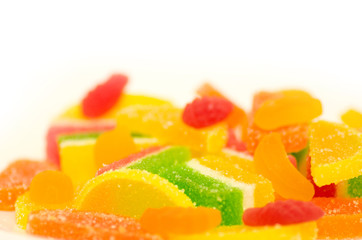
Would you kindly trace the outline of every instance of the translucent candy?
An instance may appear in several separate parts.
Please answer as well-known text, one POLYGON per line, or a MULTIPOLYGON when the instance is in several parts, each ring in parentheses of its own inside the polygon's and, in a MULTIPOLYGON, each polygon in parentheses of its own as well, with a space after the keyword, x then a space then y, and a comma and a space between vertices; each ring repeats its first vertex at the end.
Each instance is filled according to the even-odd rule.
POLYGON ((19 160, 12 163, 5 169, 0 173, 0 210, 5 211, 13 211, 15 202, 17 198, 28 190, 30 185, 31 181, 35 175, 43 171, 48 170, 55 170, 56 166, 52 164, 46 162, 42 162, 27 160, 19 160))
POLYGON ((118 124, 127 126, 132 132, 137 132, 156 137, 167 143, 178 145, 185 145, 190 147, 195 150, 202 151, 216 152, 222 149, 226 145, 227 135, 227 126, 224 124, 219 124, 211 127, 200 129, 195 129, 184 124, 181 117, 182 111, 176 108, 168 106, 143 106, 139 105, 122 109, 119 113, 118 120, 118 124))
POLYGON ((140 220, 141 222, 141 226, 150 232, 157 233, 161 235, 176 234, 190 234, 201 233, 212 229, 216 227, 220 224, 221 220, 221 215, 219 211, 215 209, 202 207, 192 208, 170 207, 166 207, 158 209, 147 209, 142 216, 140 220))
POLYGON ((148 232, 141 228, 139 221, 134 219, 110 214, 87 212, 83 212, 72 210, 42 210, 30 214, 29 219, 29 223, 26 229, 28 233, 41 236, 59 239, 75 240, 92 239, 130 239, 138 240, 142 239, 147 240, 163 240, 160 236, 148 233, 148 232))
POLYGON ((296 224, 287 226, 283 226, 277 225, 278 226, 258 227, 235 226, 229 227, 221 227, 203 234, 185 235, 176 235, 169 238, 171 240, 230 240, 253 239, 283 240, 299 239, 304 240, 311 240, 316 239, 317 231, 316 222, 307 222, 309 223, 296 224))
POLYGON ((310 145, 311 167, 311 172, 315 182, 319 186, 326 185, 332 183, 336 183, 362 175, 362 135, 355 130, 344 125, 325 121, 317 121, 319 122, 312 123, 310 129, 310 145))
POLYGON ((271 133, 263 138, 255 152, 254 160, 256 171, 271 181, 276 192, 283 197, 287 199, 292 199, 306 201, 310 200, 314 195, 314 187, 290 162, 285 151, 279 134, 275 133, 271 133))
POLYGON ((342 121, 349 126, 354 128, 361 129, 362 131, 362 113, 358 112, 359 111, 353 110, 352 109, 344 113, 341 117, 342 121))
POLYGON ((147 208, 158 208, 168 206, 176 206, 189 207, 193 206, 192 201, 181 191, 175 186, 166 180, 156 175, 141 170, 121 169, 119 170, 106 172, 88 181, 80 192, 75 201, 75 208, 80 210, 87 211, 109 213, 125 216, 136 217, 140 217, 147 208))

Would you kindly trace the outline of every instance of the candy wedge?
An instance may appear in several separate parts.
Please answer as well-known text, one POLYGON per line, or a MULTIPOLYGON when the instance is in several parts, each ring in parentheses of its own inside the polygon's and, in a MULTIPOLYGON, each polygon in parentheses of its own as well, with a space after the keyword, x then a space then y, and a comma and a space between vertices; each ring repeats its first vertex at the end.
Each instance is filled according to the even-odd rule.
POLYGON ((337 184, 337 197, 346 198, 362 198, 362 175, 361 175, 358 177, 343 181, 337 184))
POLYGON ((110 171, 100 175, 88 181, 78 195, 75 202, 75 208, 79 210, 97 212, 109 213, 133 217, 140 217, 147 208, 158 208, 166 206, 177 206, 188 207, 193 206, 192 201, 181 191, 175 186, 166 180, 156 175, 145 171, 126 169, 119 169, 121 170, 110 171))
POLYGON ((310 133, 310 145, 311 167, 311 172, 315 182, 319 186, 326 185, 332 183, 336 183, 353 178, 357 177, 362 174, 362 135, 355 130, 344 125, 325 121, 319 121, 311 124, 310 133))

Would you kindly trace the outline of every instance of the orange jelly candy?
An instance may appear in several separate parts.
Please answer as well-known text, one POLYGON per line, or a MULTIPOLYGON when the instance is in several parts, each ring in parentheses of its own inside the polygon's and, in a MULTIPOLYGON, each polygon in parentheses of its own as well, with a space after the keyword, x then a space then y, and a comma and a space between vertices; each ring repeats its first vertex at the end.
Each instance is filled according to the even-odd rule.
POLYGON ((156 209, 150 208, 146 210, 143 214, 141 218, 141 226, 147 230, 163 235, 172 234, 190 234, 201 233, 212 229, 217 227, 221 222, 221 213, 216 209, 201 207, 194 208, 192 207, 188 208, 176 207, 163 207, 165 208, 156 209))
POLYGON ((259 107, 255 110, 254 119, 253 119, 255 124, 262 129, 267 130, 271 130, 286 126, 310 122, 313 119, 319 116, 322 112, 322 106, 320 101, 312 97, 307 93, 303 91, 297 90, 288 90, 279 92, 277 95, 272 95, 269 99, 261 103, 259 107))
POLYGON ((46 162, 42 162, 26 160, 18 160, 9 165, 4 171, 0 173, 0 210, 10 211, 14 211, 14 205, 18 197, 28 190, 31 181, 36 174, 43 171, 52 169, 56 169, 56 166, 46 162))
POLYGON ((287 153, 293 152, 297 152, 303 149, 307 146, 308 142, 308 124, 298 124, 296 125, 292 125, 279 128, 272 131, 264 130, 254 125, 249 126, 247 130, 247 134, 246 141, 247 149, 250 153, 254 153, 256 148, 264 136, 265 136, 273 132, 279 133, 281 137, 284 146, 287 153))
POLYGON ((311 201, 323 209, 326 215, 322 218, 317 221, 318 233, 318 238, 323 239, 353 239, 362 237, 362 220, 362 198, 354 198, 350 199, 342 198, 316 198, 311 201))
POLYGON ((74 193, 73 185, 71 179, 67 175, 62 172, 58 171, 54 171, 48 170, 50 171, 45 171, 38 174, 34 177, 30 185, 30 198, 34 203, 39 204, 58 204, 67 203, 72 201, 74 193))
POLYGON ((60 239, 74 240, 93 239, 106 239, 149 240, 163 240, 160 236, 149 233, 142 229, 138 220, 131 218, 118 216, 110 214, 77 211, 73 210, 42 210, 40 211, 31 213, 29 216, 29 220, 26 231, 31 234, 60 239))
MULTIPOLYGON (((248 122, 247 116, 244 110, 234 104, 233 103, 234 106, 233 111, 229 115, 226 120, 227 124, 228 123, 229 127, 234 128, 240 125, 241 126, 244 133, 243 136, 245 136, 245 133, 248 122)), ((230 100, 212 86, 211 84, 205 83, 197 90, 197 94, 201 96, 211 96, 220 97, 228 100, 231 102, 230 100)))
POLYGON ((283 145, 280 134, 276 133, 271 133, 263 138, 256 150, 254 156, 254 162, 256 171, 271 181, 276 192, 283 198, 305 201, 311 200, 314 195, 314 187, 291 163, 288 158, 283 145))
POLYGON ((137 152, 137 148, 129 131, 125 128, 118 126, 113 130, 102 133, 98 138, 96 142, 95 149, 95 160, 97 169, 126 157, 131 154, 137 152))

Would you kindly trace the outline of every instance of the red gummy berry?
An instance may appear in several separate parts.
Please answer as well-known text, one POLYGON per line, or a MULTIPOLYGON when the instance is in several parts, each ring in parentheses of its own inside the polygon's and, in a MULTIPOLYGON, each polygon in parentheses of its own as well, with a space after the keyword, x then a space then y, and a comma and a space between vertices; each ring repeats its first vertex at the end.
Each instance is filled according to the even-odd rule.
POLYGON ((229 129, 228 132, 228 139, 226 147, 230 149, 232 149, 236 151, 243 152, 247 151, 246 144, 237 138, 236 134, 235 133, 234 129, 229 129))
POLYGON ((101 84, 97 85, 94 89, 90 91, 82 101, 82 106, 83 114, 88 117, 93 118, 98 117, 105 113, 109 110, 114 106, 121 95, 123 89, 128 81, 128 77, 124 75, 119 74, 115 74, 110 77, 107 81, 101 84))
POLYGON ((243 221, 245 225, 252 226, 270 226, 278 224, 282 225, 286 225, 305 222, 312 221, 316 220, 322 217, 324 213, 322 209, 311 202, 307 202, 292 200, 279 201, 281 200, 268 204, 261 208, 250 208, 246 210, 243 215, 243 221))
POLYGON ((306 165, 307 173, 306 177, 313 185, 315 190, 315 194, 314 197, 335 197, 336 195, 336 185, 333 183, 320 187, 316 185, 313 178, 311 174, 311 159, 309 156, 306 160, 306 165))
POLYGON ((225 119, 232 112, 233 108, 233 104, 227 100, 219 97, 204 97, 200 98, 196 98, 192 103, 187 104, 184 110, 182 118, 185 123, 190 126, 196 128, 201 128, 210 126, 215 124, 225 119))

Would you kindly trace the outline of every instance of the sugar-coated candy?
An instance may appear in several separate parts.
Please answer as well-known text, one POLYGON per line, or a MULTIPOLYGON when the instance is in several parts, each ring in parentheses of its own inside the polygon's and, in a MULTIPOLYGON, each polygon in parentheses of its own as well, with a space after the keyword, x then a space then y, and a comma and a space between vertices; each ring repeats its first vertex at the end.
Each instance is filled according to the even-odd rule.
POLYGON ((179 207, 163 207, 165 208, 154 209, 150 208, 145 211, 142 216, 140 220, 142 227, 150 232, 155 233, 162 235, 177 234, 192 234, 201 233, 212 229, 216 227, 220 224, 221 220, 221 215, 219 211, 215 209, 202 207, 185 208, 179 207))
POLYGON ((243 217, 243 221, 245 225, 252 226, 260 226, 275 225, 279 224, 283 225, 287 225, 306 222, 310 221, 314 221, 322 217, 325 214, 321 208, 310 202, 297 201, 293 200, 286 200, 284 201, 278 201, 270 203, 265 206, 261 208, 252 208, 245 210, 243 217))
POLYGON ((319 186, 326 185, 332 183, 336 183, 353 178, 357 177, 362 174, 362 134, 353 129, 341 124, 324 121, 319 121, 311 124, 310 137, 311 173, 315 182, 319 186))
POLYGON ((125 216, 135 217, 139 218, 147 208, 158 208, 168 206, 176 206, 189 207, 194 206, 191 200, 173 184, 157 175, 142 170, 126 169, 121 169, 107 172, 95 177, 87 182, 81 190, 75 200, 74 207, 79 210, 97 212, 110 213, 125 216))
POLYGON ((29 222, 26 231, 31 234, 59 239, 75 240, 94 239, 105 240, 110 239, 119 240, 123 239, 132 240, 163 240, 160 236, 155 234, 151 234, 142 228, 138 220, 132 218, 102 213, 87 212, 72 210, 43 210, 32 212, 29 217, 29 222))
POLYGON ((218 123, 227 118, 228 115, 232 112, 233 108, 232 103, 228 101, 223 98, 217 97, 203 97, 194 99, 192 103, 187 104, 183 111, 182 117, 184 122, 188 125, 195 128, 202 128, 206 127, 211 126, 218 123))
POLYGON ((229 128, 228 133, 228 138, 226 146, 226 148, 232 149, 241 152, 247 152, 246 143, 241 140, 241 135, 238 139, 237 133, 236 135, 236 130, 234 129, 229 128))
POLYGON ((352 109, 344 113, 341 117, 342 121, 349 126, 354 128, 361 129, 362 131, 362 113, 352 109))
POLYGON ((337 184, 337 197, 346 198, 362 198, 362 175, 361 175, 358 177, 343 181, 337 184))
POLYGON ((93 89, 86 95, 82 101, 82 110, 84 115, 90 118, 94 118, 100 116, 111 109, 115 105, 117 101, 120 97, 124 88, 128 81, 128 77, 124 75, 118 74, 114 74, 105 82, 97 86, 93 89))
POLYGON ((256 171, 271 181, 276 192, 284 198, 307 201, 311 199, 314 195, 314 187, 290 162, 286 153, 279 134, 275 133, 265 136, 255 151, 254 160, 256 171))
POLYGON ((9 166, 0 173, 0 210, 5 211, 14 211, 14 205, 18 197, 27 191, 34 176, 39 173, 46 170, 55 170, 58 168, 56 166, 47 162, 43 162, 28 160, 17 160, 9 165, 9 166))

